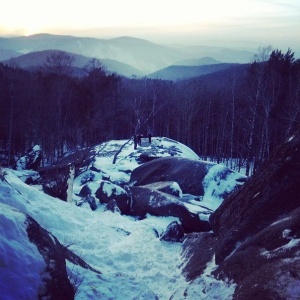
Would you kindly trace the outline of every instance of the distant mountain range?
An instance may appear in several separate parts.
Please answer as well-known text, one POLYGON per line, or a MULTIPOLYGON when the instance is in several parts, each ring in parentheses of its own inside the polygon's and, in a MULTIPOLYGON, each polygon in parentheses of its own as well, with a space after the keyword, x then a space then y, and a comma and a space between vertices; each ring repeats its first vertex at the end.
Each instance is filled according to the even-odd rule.
MULTIPOLYGON (((178 79, 201 75, 202 69, 198 75, 197 68, 190 69, 184 68, 178 68, 178 65, 183 66, 217 65, 222 62, 227 63, 248 63, 255 53, 247 51, 240 51, 222 48, 212 47, 189 47, 165 46, 157 44, 141 39, 129 37, 123 37, 111 39, 101 39, 58 35, 42 34, 35 34, 37 35, 8 38, 0 38, 0 60, 9 63, 12 58, 14 63, 23 68, 36 68, 40 65, 43 65, 46 58, 49 54, 48 50, 59 50, 67 52, 74 55, 75 59, 75 67, 81 67, 87 63, 91 58, 98 58, 108 71, 114 72, 127 77, 135 76, 139 77, 151 74, 149 77, 174 80, 173 78, 178 79), (166 78, 166 68, 174 65, 171 77, 166 78), (182 75, 174 75, 174 71, 179 72, 183 72, 182 75), (164 68, 162 72, 154 73, 164 68)), ((205 70, 216 71, 213 67, 205 70)))
POLYGON ((193 66, 184 66, 178 65, 170 66, 166 68, 159 70, 147 76, 148 78, 157 79, 171 80, 173 81, 182 80, 212 73, 227 69, 235 64, 220 63, 218 64, 203 65, 193 66))
MULTIPOLYGON (((11 56, 9 59, 3 60, 3 63, 20 67, 21 68, 30 70, 34 69, 34 70, 43 68, 46 61, 49 56, 59 50, 45 50, 43 51, 31 52, 27 54, 15 56, 11 56)), ((99 59, 103 66, 107 71, 112 73, 116 73, 120 75, 128 77, 137 76, 142 76, 146 75, 139 70, 131 66, 121 62, 110 59, 99 59)), ((92 58, 64 51, 66 53, 74 58, 73 68, 75 74, 80 74, 79 69, 84 68, 92 58)), ((2 51, 0 48, 0 54, 2 51)))

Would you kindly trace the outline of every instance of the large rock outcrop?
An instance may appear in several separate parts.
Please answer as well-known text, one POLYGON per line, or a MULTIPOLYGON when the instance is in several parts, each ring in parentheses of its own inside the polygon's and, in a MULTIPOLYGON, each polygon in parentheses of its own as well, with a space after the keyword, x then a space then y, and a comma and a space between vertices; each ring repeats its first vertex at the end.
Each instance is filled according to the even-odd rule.
POLYGON ((190 232, 194 232, 207 231, 211 229, 207 221, 202 221, 198 215, 194 213, 190 212, 184 204, 178 197, 155 190, 150 189, 145 187, 130 187, 131 197, 132 197, 129 214, 134 216, 145 217, 147 213, 157 216, 171 216, 179 218, 186 233, 190 232))
POLYGON ((184 193, 187 193, 195 195, 204 195, 204 189, 202 183, 202 181, 206 174, 210 166, 207 163, 195 160, 177 157, 163 157, 144 164, 133 170, 132 175, 131 173, 130 183, 139 186, 162 181, 174 181, 178 183, 184 193))
POLYGON ((300 203, 300 131, 285 143, 276 149, 263 165, 239 190, 227 197, 216 211, 210 216, 210 223, 214 233, 192 234, 183 245, 183 253, 187 261, 183 269, 186 278, 192 280, 201 275, 206 264, 215 256, 216 269, 212 272, 217 279, 230 280, 237 284, 233 298, 237 300, 264 299, 300 299, 300 203), (202 252, 201 259, 199 259, 199 244, 202 252))
POLYGON ((1 244, 0 242, 1 256, 0 289, 2 299, 52 299, 56 300, 65 299, 74 299, 74 289, 69 280, 66 267, 64 252, 63 248, 56 238, 44 229, 31 217, 13 208, 4 204, 0 204, 1 244))
MULTIPOLYGON (((209 162, 179 157, 163 157, 144 164, 133 170, 130 180, 130 184, 139 186, 164 181, 173 181, 178 183, 184 194, 188 194, 200 196, 204 196, 204 191, 206 187, 204 180, 211 169, 217 166, 218 168, 213 175, 218 180, 218 184, 222 181, 226 181, 229 176, 235 172, 225 167, 209 162)), ((236 186, 237 186, 246 179, 241 175, 236 173, 236 186)), ((224 191, 224 193, 230 192, 235 188, 230 186, 230 191, 224 191)))

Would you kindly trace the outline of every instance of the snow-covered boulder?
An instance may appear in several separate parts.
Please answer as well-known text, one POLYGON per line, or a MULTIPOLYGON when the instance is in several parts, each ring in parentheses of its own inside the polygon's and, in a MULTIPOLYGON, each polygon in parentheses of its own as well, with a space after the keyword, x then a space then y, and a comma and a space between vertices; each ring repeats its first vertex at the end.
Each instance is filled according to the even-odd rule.
POLYGON ((127 192, 123 188, 108 181, 101 181, 100 186, 97 190, 95 194, 95 195, 99 200, 101 204, 105 204, 104 203, 108 204, 111 200, 115 200, 117 205, 120 210, 122 214, 127 214, 129 210, 130 202, 130 197, 127 192))
POLYGON ((40 163, 42 158, 41 153, 41 147, 38 145, 36 145, 31 148, 27 150, 25 155, 19 158, 17 162, 16 163, 16 169, 20 171, 21 170, 37 170, 40 165, 40 163))
POLYGON ((162 181, 174 181, 178 183, 184 194, 190 194, 200 196, 204 196, 206 188, 211 195, 217 193, 221 197, 223 197, 231 192, 245 180, 245 176, 235 172, 223 166, 218 165, 209 162, 179 157, 163 157, 144 164, 133 170, 130 180, 130 184, 133 185, 139 186, 162 181), (228 182, 230 177, 230 184, 223 185, 224 182, 228 182), (214 181, 214 187, 209 185, 214 181))
POLYGON ((184 231, 182 225, 177 222, 178 221, 173 221, 167 226, 166 230, 162 235, 160 238, 161 240, 173 242, 182 242, 182 241, 184 237, 184 231))
POLYGON ((182 195, 182 191, 180 187, 177 182, 171 181, 164 181, 160 182, 156 182, 151 184, 144 185, 143 187, 150 189, 156 190, 169 194, 173 195, 177 197, 181 197, 182 195))
POLYGON ((68 278, 64 256, 63 248, 55 237, 44 229, 33 219, 29 216, 11 207, 4 204, 0 204, 0 241, 1 263, 0 282, 1 298, 8 299, 74 299, 74 289, 68 278))
POLYGON ((137 216, 143 218, 148 214, 156 216, 169 216, 178 217, 183 227, 185 232, 192 232, 207 231, 211 229, 207 221, 201 220, 198 214, 191 212, 178 197, 155 190, 150 189, 145 187, 138 187, 134 186, 130 188, 131 196, 130 215, 137 216))

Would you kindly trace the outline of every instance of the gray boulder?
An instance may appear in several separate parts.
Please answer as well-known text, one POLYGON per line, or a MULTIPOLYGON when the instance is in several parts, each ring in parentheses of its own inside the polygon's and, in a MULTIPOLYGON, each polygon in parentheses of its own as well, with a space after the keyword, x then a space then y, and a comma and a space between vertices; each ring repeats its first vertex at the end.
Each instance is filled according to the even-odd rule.
MULTIPOLYGON (((228 168, 209 162, 178 157, 162 157, 164 158, 159 158, 144 164, 133 170, 130 179, 130 185, 140 186, 163 181, 173 181, 178 183, 184 194, 189 194, 199 196, 203 196, 207 185, 204 181, 209 171, 216 166, 218 167, 212 175, 213 176, 212 180, 217 181, 215 189, 218 189, 222 181, 226 181, 228 176, 231 176, 234 172, 228 168)), ((226 195, 240 185, 239 179, 245 182, 245 177, 235 172, 236 176, 236 184, 229 189, 225 189, 222 193, 219 192, 221 198, 222 194, 226 195)))
POLYGON ((177 221, 173 221, 167 226, 166 230, 162 235, 160 238, 161 240, 171 242, 182 242, 184 235, 184 230, 181 224, 180 225, 177 221))
POLYGON ((202 181, 206 174, 210 166, 210 165, 200 161, 177 157, 162 157, 164 158, 159 158, 144 164, 133 170, 130 180, 130 184, 138 186, 149 184, 162 181, 174 181, 178 183, 184 193, 195 195, 203 195, 204 191, 202 181))
POLYGON ((97 190, 95 194, 96 198, 98 198, 101 204, 108 204, 111 200, 115 200, 117 205, 120 210, 121 214, 127 214, 129 210, 130 204, 131 199, 126 190, 117 185, 114 184, 108 181, 101 181, 100 186, 97 190))
POLYGON ((144 185, 143 187, 150 189, 157 190, 168 194, 173 195, 177 197, 181 197, 182 196, 182 192, 177 182, 171 181, 163 181, 161 182, 157 182, 150 184, 144 185))
POLYGON ((129 214, 135 216, 142 218, 149 214, 156 216, 169 216, 178 217, 183 227, 185 232, 192 232, 209 231, 210 229, 208 222, 202 221, 198 215, 189 211, 182 201, 181 203, 179 198, 162 192, 150 189, 143 187, 130 187, 131 197, 131 202, 129 214))

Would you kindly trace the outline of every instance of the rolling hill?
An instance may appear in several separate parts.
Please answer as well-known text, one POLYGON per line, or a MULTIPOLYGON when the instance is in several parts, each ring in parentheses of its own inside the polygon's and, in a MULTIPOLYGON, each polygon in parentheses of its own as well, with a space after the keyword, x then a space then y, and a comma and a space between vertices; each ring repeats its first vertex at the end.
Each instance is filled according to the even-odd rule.
POLYGON ((129 37, 122 37, 108 40, 91 38, 85 38, 69 36, 62 36, 46 34, 38 34, 26 37, 6 38, 0 38, 0 48, 8 50, 13 50, 25 54, 30 52, 34 52, 52 49, 59 50, 94 58, 115 60, 129 65, 145 73, 150 73, 170 65, 179 60, 187 58, 185 53, 178 50, 152 43, 146 40, 129 37))
POLYGON ((220 62, 231 63, 248 63, 253 56, 253 51, 237 50, 218 47, 196 46, 192 47, 174 46, 166 46, 158 44, 142 39, 130 37, 121 37, 110 39, 101 39, 85 37, 79 37, 63 35, 37 34, 36 35, 6 38, 0 38, 0 50, 13 51, 24 54, 41 51, 54 49, 103 60, 106 59, 117 61, 131 66, 145 74, 149 74, 172 65, 196 65, 203 64, 207 57, 211 57, 209 64, 220 62))
POLYGON ((235 64, 231 64, 223 63, 221 64, 206 65, 194 66, 188 66, 174 65, 155 72, 147 76, 148 78, 157 79, 170 80, 175 81, 188 79, 196 77, 203 75, 212 73, 227 69, 234 65, 235 64))
MULTIPOLYGON (((32 52, 5 60, 2 62, 5 64, 17 66, 24 69, 39 69, 43 68, 47 58, 52 54, 58 50, 46 50, 40 51, 32 52)), ((143 72, 127 64, 110 59, 99 59, 99 60, 108 72, 115 73, 124 76, 128 77, 137 76, 141 76, 145 75, 143 72)), ((88 57, 76 54, 65 52, 71 56, 75 59, 73 64, 76 75, 81 74, 78 72, 78 68, 82 68, 86 66, 88 62, 92 59, 92 57, 88 57)))

